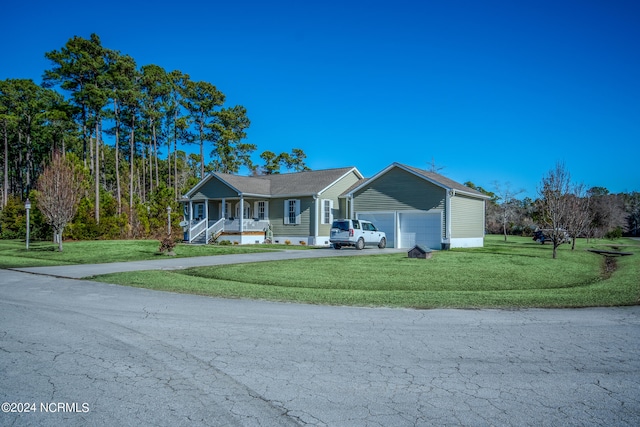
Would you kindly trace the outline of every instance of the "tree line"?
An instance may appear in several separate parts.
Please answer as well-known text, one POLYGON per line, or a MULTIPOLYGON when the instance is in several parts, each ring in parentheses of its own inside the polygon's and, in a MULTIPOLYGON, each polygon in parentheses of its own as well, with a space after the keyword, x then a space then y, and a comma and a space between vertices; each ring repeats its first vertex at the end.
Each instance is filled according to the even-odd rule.
POLYGON ((486 229, 489 234, 503 234, 506 242, 508 235, 532 236, 537 229, 544 228, 553 245, 553 258, 556 258, 557 247, 563 242, 565 236, 569 236, 573 250, 576 238, 619 238, 625 235, 638 236, 640 232, 640 193, 636 192, 613 194, 603 187, 586 188, 584 184, 572 181, 570 172, 562 162, 558 163, 544 175, 537 189, 537 199, 526 197, 519 200, 517 196, 524 190, 514 190, 509 184, 493 183, 494 191, 489 191, 470 182, 464 184, 487 195, 492 199, 487 203, 486 216, 486 229))
MULTIPOLYGON (((67 232, 70 238, 95 238, 150 237, 162 228, 160 218, 168 205, 178 210, 178 197, 210 172, 238 173, 243 166, 253 174, 273 174, 285 169, 289 171, 307 170, 305 153, 299 148, 279 154, 267 150, 258 155, 264 164, 254 164, 252 157, 258 147, 245 141, 250 121, 243 105, 227 106, 225 95, 210 82, 192 80, 188 74, 178 70, 168 71, 156 64, 139 66, 131 56, 103 46, 98 35, 93 34, 87 39, 74 35, 62 48, 44 53, 52 66, 43 72, 42 85, 27 79, 8 79, 0 82, 0 133, 3 142, 1 191, 2 195, 1 237, 11 237, 20 233, 11 221, 27 198, 38 200, 36 183, 56 153, 61 153, 83 176, 78 211, 67 232)), ((34 225, 38 236, 39 219, 36 214, 34 225)), ((42 233, 51 232, 42 224, 42 233)))

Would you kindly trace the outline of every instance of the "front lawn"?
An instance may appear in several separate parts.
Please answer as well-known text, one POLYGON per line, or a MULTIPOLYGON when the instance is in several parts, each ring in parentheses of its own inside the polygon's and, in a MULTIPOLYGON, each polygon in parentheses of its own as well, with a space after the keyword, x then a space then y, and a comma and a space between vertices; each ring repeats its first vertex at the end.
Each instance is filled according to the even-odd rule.
POLYGON ((636 254, 631 256, 615 258, 617 268, 608 279, 604 270, 604 257, 584 251, 589 247, 605 248, 611 241, 579 242, 574 252, 565 244, 559 250, 558 260, 551 259, 551 246, 535 244, 530 238, 509 237, 509 242, 503 242, 501 236, 487 236, 484 248, 464 249, 436 252, 430 260, 410 259, 404 253, 353 257, 324 258, 198 268, 176 271, 151 271, 113 274, 97 277, 98 281, 160 290, 232 298, 247 298, 318 304, 423 308, 451 307, 464 308, 575 307, 633 305, 640 303, 640 243, 629 239, 616 240, 616 245, 636 254))
MULTIPOLYGON (((158 252, 159 240, 108 240, 65 242, 63 248, 63 252, 57 252, 57 245, 50 242, 32 242, 28 251, 24 241, 16 240, 0 240, 0 268, 49 266, 83 264, 93 264, 128 261, 152 260, 165 255, 158 252)), ((283 245, 224 246, 210 245, 190 245, 180 244, 175 249, 176 257, 188 257, 260 252, 277 248, 284 248, 283 245)))

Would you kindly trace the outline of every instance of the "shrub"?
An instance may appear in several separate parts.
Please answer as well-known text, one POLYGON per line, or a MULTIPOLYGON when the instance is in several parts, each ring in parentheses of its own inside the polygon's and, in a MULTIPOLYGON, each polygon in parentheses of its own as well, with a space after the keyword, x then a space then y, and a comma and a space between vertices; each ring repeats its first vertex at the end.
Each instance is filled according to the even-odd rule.
POLYGON ((218 241, 218 245, 225 246, 231 245, 231 242, 228 240, 223 240, 219 242, 218 241))
POLYGON ((619 226, 614 229, 609 231, 605 234, 605 238, 612 240, 619 239, 621 238, 623 234, 623 229, 619 226))
POLYGON ((299 243, 300 245, 305 246, 306 244, 306 242, 304 241, 299 241, 299 243))
POLYGON ((285 240, 285 245, 290 245, 291 243, 291 241, 289 240, 285 240))
POLYGON ((174 252, 174 249, 177 243, 176 242, 171 236, 168 236, 160 240, 159 252, 164 253, 166 253, 165 252, 170 254, 174 252))

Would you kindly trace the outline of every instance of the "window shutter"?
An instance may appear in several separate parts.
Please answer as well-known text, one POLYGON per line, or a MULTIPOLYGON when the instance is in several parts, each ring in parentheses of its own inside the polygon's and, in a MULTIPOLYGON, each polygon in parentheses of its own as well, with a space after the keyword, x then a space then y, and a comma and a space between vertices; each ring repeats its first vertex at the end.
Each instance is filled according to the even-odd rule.
POLYGON ((334 207, 333 202, 334 204, 333 200, 330 200, 329 215, 329 220, 328 224, 332 224, 333 222, 333 211, 334 207))
POLYGON ((283 215, 284 219, 284 224, 286 225, 290 224, 289 219, 289 201, 288 199, 284 201, 283 215))
POLYGON ((321 215, 321 223, 324 224, 332 224, 333 220, 333 200, 329 199, 323 199, 321 204, 322 208, 321 215))
POLYGON ((295 224, 299 224, 301 223, 300 212, 300 200, 295 200, 295 224))

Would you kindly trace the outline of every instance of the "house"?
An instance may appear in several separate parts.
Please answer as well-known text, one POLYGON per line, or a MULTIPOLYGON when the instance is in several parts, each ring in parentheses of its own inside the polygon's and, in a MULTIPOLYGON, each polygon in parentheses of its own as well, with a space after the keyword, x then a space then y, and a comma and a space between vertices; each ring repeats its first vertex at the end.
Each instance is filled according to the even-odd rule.
POLYGON ((370 220, 387 235, 387 247, 410 248, 419 245, 433 249, 446 249, 458 247, 482 247, 484 241, 485 219, 485 202, 489 197, 439 174, 397 163, 393 163, 370 179, 360 181, 341 195, 341 201, 349 217, 370 220))
POLYGON ((185 241, 192 243, 206 243, 218 238, 243 244, 264 242, 269 228, 275 244, 288 241, 292 244, 328 245, 330 229, 334 217, 341 216, 338 212, 339 196, 364 178, 355 167, 332 169, 248 177, 214 172, 209 174, 183 197, 185 221, 185 241))
POLYGON ((331 224, 334 218, 352 218, 369 220, 387 234, 387 247, 408 248, 420 245, 433 249, 446 249, 458 247, 483 247, 485 222, 485 202, 489 197, 438 174, 397 163, 393 164, 366 180, 355 167, 249 177, 212 172, 186 194, 182 200, 185 206, 185 241, 192 243, 206 243, 218 238, 240 243, 263 243, 268 231, 273 234, 273 243, 328 245, 331 224))

